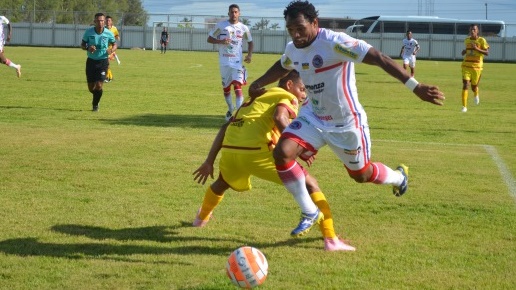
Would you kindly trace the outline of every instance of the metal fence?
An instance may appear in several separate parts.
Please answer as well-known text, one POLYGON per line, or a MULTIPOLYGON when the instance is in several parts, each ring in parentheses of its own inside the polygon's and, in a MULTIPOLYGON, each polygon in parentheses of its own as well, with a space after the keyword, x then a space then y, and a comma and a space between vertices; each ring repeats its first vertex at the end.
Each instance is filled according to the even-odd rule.
MULTIPOLYGON (((171 37, 169 48, 173 50, 198 51, 217 51, 217 46, 207 43, 207 36, 211 25, 218 20, 228 18, 223 16, 196 16, 172 17, 168 14, 158 18, 153 15, 151 25, 137 26, 118 26, 121 37, 120 48, 131 48, 135 47, 150 49, 154 47, 159 47, 159 34, 163 26, 167 26, 171 37), (160 26, 153 24, 162 22, 160 26), (201 18, 205 22, 200 22, 201 18)), ((23 22, 12 23, 13 29, 13 36, 9 44, 23 46, 76 47, 80 46, 82 35, 89 25, 79 24, 60 24, 55 22, 45 23, 23 22)), ((251 31, 253 38, 255 53, 282 53, 290 38, 283 26, 284 22, 282 18, 276 19, 253 19, 254 27, 251 31), (263 29, 256 29, 259 23, 267 26, 263 29), (274 25, 275 29, 270 29, 274 25)), ((415 35, 422 48, 418 55, 418 59, 431 59, 454 60, 462 59, 461 52, 463 48, 465 35, 415 35)), ((406 35, 397 33, 367 34, 352 34, 352 36, 365 40, 384 53, 392 57, 398 57, 401 46, 401 41, 406 35)), ((486 61, 507 62, 516 62, 516 37, 486 37, 490 47, 490 53, 486 61)))

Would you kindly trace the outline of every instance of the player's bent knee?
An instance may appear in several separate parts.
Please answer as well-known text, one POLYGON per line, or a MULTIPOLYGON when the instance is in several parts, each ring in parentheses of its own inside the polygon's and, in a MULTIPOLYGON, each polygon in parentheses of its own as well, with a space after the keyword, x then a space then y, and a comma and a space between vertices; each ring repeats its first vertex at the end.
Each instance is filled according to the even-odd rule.
POLYGON ((350 174, 348 175, 358 183, 365 183, 369 181, 369 176, 368 176, 365 173, 361 174, 350 174))

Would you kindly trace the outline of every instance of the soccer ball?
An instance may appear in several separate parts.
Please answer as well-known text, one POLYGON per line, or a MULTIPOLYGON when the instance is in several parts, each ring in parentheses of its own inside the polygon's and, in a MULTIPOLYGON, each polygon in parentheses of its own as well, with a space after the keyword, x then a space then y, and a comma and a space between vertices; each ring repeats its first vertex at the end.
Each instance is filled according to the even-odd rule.
POLYGON ((253 288, 262 284, 266 279, 268 272, 268 263, 263 253, 254 247, 244 246, 237 249, 231 253, 226 264, 226 273, 232 282, 234 284, 242 288, 253 288))

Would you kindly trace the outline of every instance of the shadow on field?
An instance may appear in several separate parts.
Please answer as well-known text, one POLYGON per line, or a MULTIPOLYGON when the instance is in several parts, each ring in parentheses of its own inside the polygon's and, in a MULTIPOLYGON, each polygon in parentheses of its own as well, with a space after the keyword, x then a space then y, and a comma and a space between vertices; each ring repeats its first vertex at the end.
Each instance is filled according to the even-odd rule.
MULTIPOLYGON (((90 243, 54 243, 42 242, 33 237, 8 239, 0 242, 0 253, 21 256, 38 256, 61 257, 72 259, 94 258, 135 262, 142 262, 142 259, 114 257, 111 256, 152 255, 167 255, 171 254, 184 255, 211 255, 226 256, 239 246, 248 245, 262 249, 282 247, 292 247, 299 244, 310 243, 320 239, 322 249, 322 242, 320 238, 287 239, 282 241, 270 242, 255 242, 232 238, 219 238, 200 236, 183 236, 179 233, 166 226, 157 226, 137 228, 111 229, 100 227, 69 224, 71 225, 57 225, 52 227, 52 231, 74 236, 83 236, 102 241, 106 240, 105 243, 94 242, 90 243), (160 246, 124 244, 109 242, 109 240, 128 241, 139 241, 143 240, 160 242, 169 244, 160 246)), ((191 227, 190 223, 183 222, 175 228, 186 227, 191 227)), ((306 245, 306 248, 313 248, 313 245, 306 245)))
POLYGON ((0 106, 0 108, 5 109, 26 109, 30 110, 34 109, 43 110, 62 111, 76 112, 87 111, 92 111, 90 110, 76 109, 60 108, 56 108, 38 107, 20 106, 0 106))
POLYGON ((118 119, 106 119, 102 121, 110 124, 123 125, 152 126, 157 127, 180 127, 203 128, 220 128, 225 121, 223 117, 219 115, 182 115, 166 114, 162 115, 158 114, 146 114, 144 115, 140 115, 118 119))
POLYGON ((126 241, 131 240, 145 240, 165 243, 175 241, 173 236, 179 234, 175 231, 172 231, 171 228, 164 226, 155 226, 135 228, 115 229, 110 229, 101 227, 80 225, 70 224, 65 225, 56 225, 51 228, 52 231, 77 236, 85 236, 89 238, 100 240, 110 239, 126 241))

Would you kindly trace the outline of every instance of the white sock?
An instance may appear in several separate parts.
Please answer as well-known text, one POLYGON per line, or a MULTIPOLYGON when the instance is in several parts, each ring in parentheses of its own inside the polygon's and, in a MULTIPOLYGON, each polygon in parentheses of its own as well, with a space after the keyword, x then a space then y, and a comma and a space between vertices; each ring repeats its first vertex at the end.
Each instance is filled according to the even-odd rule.
POLYGON ((278 171, 278 173, 283 182, 283 183, 286 188, 292 195, 300 207, 301 211, 306 214, 312 214, 317 211, 317 207, 310 197, 308 191, 306 187, 306 181, 304 173, 299 164, 296 161, 292 167, 283 171, 278 171))
POLYGON ((236 107, 237 109, 240 108, 240 107, 242 104, 244 100, 244 97, 242 96, 237 96, 236 99, 236 107))
POLYGON ((226 96, 225 94, 224 99, 225 97, 225 101, 228 107, 228 109, 231 113, 233 111, 232 96, 230 95, 226 96))

